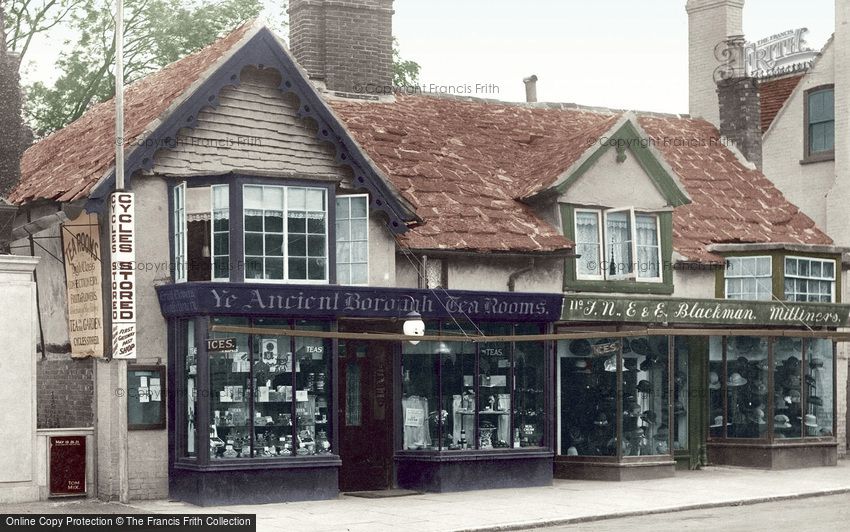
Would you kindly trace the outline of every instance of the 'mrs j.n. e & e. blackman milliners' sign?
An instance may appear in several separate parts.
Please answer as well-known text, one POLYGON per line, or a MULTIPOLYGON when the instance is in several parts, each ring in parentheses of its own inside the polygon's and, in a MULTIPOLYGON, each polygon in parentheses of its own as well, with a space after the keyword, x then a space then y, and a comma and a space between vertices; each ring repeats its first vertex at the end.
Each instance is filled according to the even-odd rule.
POLYGON ((753 301, 681 299, 644 299, 596 296, 580 296, 566 295, 562 315, 562 321, 634 322, 639 323, 675 324, 734 325, 759 327, 764 326, 809 327, 846 327, 850 316, 850 305, 822 303, 798 303, 778 301, 753 301))

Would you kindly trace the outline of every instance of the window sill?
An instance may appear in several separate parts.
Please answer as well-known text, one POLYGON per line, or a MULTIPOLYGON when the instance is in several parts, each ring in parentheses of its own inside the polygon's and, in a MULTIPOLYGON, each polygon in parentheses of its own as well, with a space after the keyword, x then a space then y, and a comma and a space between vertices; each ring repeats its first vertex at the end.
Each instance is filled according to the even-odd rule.
POLYGON ((196 460, 185 458, 174 463, 175 469, 195 471, 224 471, 247 470, 316 468, 325 467, 340 467, 341 459, 336 455, 326 455, 320 456, 313 455, 299 457, 253 458, 222 460, 216 460, 207 464, 199 464, 196 460))
POLYGON ((445 450, 441 451, 433 450, 408 450, 396 451, 394 457, 396 461, 454 462, 461 461, 504 460, 538 458, 553 458, 554 452, 545 447, 528 447, 517 449, 510 448, 504 449, 482 450, 445 450))
POLYGON ((798 162, 802 165, 814 164, 817 163, 834 161, 835 157, 834 150, 829 152, 824 152, 805 156, 805 157, 798 162))
POLYGON ((647 294, 672 295, 674 290, 672 284, 668 282, 646 281, 604 280, 600 281, 586 280, 567 280, 564 285, 565 291, 593 292, 636 294, 647 294))

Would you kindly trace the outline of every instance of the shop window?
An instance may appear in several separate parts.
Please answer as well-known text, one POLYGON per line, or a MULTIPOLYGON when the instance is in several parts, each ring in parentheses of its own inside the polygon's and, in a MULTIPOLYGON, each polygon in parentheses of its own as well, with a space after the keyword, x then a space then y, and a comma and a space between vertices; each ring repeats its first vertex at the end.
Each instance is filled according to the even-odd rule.
POLYGON ((326 282, 328 278, 327 265, 327 205, 326 190, 318 188, 247 185, 243 188, 244 214, 245 280, 282 280, 316 282, 326 282))
POLYGON ((667 337, 638 337, 626 339, 579 339, 559 342, 560 454, 568 456, 591 456, 614 457, 670 455, 671 451, 670 440, 671 434, 667 404, 669 377, 669 346, 667 337), (617 430, 618 408, 623 422, 617 430), (618 389, 618 374, 622 374, 622 387, 618 389))
POLYGON ((711 438, 723 438, 726 434, 726 420, 724 402, 724 385, 721 379, 725 373, 724 364, 724 353, 723 338, 718 336, 711 336, 709 342, 709 363, 708 386, 709 412, 709 429, 708 433, 711 438))
POLYGON ((772 300, 772 259, 768 256, 760 256, 758 257, 730 257, 726 259, 725 276, 725 293, 727 299, 746 300, 772 300))
POLYGON ((730 339, 727 345, 726 365, 727 371, 726 378, 728 413, 727 438, 748 438, 761 439, 767 435, 768 369, 768 343, 766 338, 746 336, 739 336, 730 339))
POLYGON ((834 260, 806 258, 802 257, 785 257, 785 297, 786 301, 805 302, 835 302, 835 287, 836 267, 834 260))
POLYGON ((691 339, 687 337, 675 337, 674 342, 673 377, 673 450, 688 450, 688 430, 689 424, 688 413, 690 384, 688 364, 690 348, 689 343, 691 339))
POLYGON ((806 157, 829 156, 834 155, 835 130, 834 89, 830 87, 810 91, 806 93, 806 157))
MULTIPOLYGON (((405 343, 402 357, 403 373, 402 425, 404 450, 486 451, 503 448, 540 447, 544 445, 544 362, 545 344, 541 342, 495 342, 478 344, 470 342, 422 342, 416 345, 405 343)), ((538 325, 513 326, 505 324, 481 326, 482 330, 489 335, 534 334, 542 332, 538 325)), ((435 325, 429 328, 428 334, 460 334, 456 326, 447 324, 442 329, 435 325)))
POLYGON ((183 376, 185 383, 185 389, 181 391, 185 395, 181 398, 186 406, 185 414, 185 431, 184 455, 188 457, 197 457, 198 428, 197 417, 198 408, 197 363, 197 350, 195 338, 195 322, 191 320, 178 322, 178 335, 180 343, 179 351, 183 362, 183 376))
POLYGON ((582 256, 577 261, 577 278, 581 280, 611 280, 634 279, 647 282, 662 282, 661 261, 661 250, 658 217, 653 214, 637 213, 632 209, 601 210, 597 209, 575 209, 575 234, 577 253, 582 256))
POLYGON ((368 224, 368 195, 351 195, 349 196, 336 196, 336 250, 337 280, 339 284, 348 285, 368 285, 368 224))
MULTIPOLYGON (((231 459, 321 455, 331 452, 329 420, 330 414, 330 341, 316 338, 286 336, 287 329, 310 330, 326 330, 322 324, 263 319, 254 321, 254 329, 269 329, 269 334, 256 333, 252 335, 252 344, 246 334, 210 332, 210 338, 236 338, 235 351, 209 354, 210 396, 210 461, 231 459)), ((249 325, 246 319, 214 318, 213 325, 249 325)))
POLYGON ((835 415, 834 406, 835 394, 833 377, 834 371, 833 346, 832 341, 825 339, 807 339, 803 381, 804 389, 805 414, 802 415, 803 421, 804 435, 808 437, 830 437, 834 435, 835 415))
POLYGON ((833 374, 834 368, 833 345, 829 339, 805 339, 789 337, 769 338, 741 336, 724 338, 711 336, 709 356, 709 395, 710 423, 709 436, 713 439, 765 439, 769 437, 774 441, 818 437, 832 437, 834 433, 834 397, 833 374), (772 341, 772 359, 768 347, 768 343, 772 341), (768 367, 772 373, 772 379, 768 378, 768 367), (724 396, 727 402, 724 411, 724 396))

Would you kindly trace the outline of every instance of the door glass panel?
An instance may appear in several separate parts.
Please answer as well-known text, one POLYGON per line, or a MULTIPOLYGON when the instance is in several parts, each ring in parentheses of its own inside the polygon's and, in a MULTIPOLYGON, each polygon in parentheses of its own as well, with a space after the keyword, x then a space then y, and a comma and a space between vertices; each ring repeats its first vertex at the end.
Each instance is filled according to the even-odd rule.
POLYGON ((766 418, 768 397, 768 343, 765 338, 745 336, 728 337, 727 344, 727 374, 725 379, 727 388, 728 412, 728 438, 766 438, 768 423, 766 418))
POLYGON ((673 411, 673 445, 675 450, 684 450, 688 448, 688 410, 689 390, 690 386, 688 368, 689 350, 689 337, 675 337, 674 344, 674 369, 673 378, 674 384, 673 411))
POLYGON ((713 438, 721 438, 725 437, 725 424, 723 382, 722 378, 724 374, 723 355, 723 338, 718 336, 711 336, 709 342, 709 373, 708 378, 709 414, 709 436, 713 438))
MULTIPOLYGON (((511 439, 510 427, 511 397, 510 389, 511 369, 511 347, 509 342, 490 342, 481 344, 479 350, 479 446, 482 451, 508 447, 511 439)), ((510 335, 512 328, 508 325, 482 325, 482 331, 489 335, 510 335)), ((529 417, 536 414, 532 411, 529 417)))
POLYGON ((346 373, 346 394, 345 415, 346 425, 351 427, 354 426, 360 427, 362 423, 361 375, 359 362, 352 361, 347 364, 346 373))
MULTIPOLYGON (((517 342, 514 347, 515 380, 516 382, 514 394, 516 406, 514 412, 513 447, 544 447, 545 409, 545 342, 517 342)), ((524 324, 517 325, 515 334, 522 335, 539 334, 543 332, 542 327, 535 325, 524 324)))
POLYGON ((629 338, 623 340, 623 454, 629 456, 661 455, 670 453, 669 439, 670 435, 667 404, 668 388, 668 338, 663 336, 629 338))

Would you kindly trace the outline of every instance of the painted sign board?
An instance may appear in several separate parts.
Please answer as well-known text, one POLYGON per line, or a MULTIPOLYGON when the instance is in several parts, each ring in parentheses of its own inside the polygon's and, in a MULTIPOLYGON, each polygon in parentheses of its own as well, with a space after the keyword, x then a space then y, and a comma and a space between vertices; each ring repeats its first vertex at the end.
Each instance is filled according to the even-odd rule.
POLYGON ((134 194, 129 192, 116 192, 111 197, 110 223, 111 292, 112 318, 112 357, 116 359, 136 359, 136 238, 135 231, 134 194))
POLYGON ((850 305, 815 303, 798 303, 779 301, 748 301, 713 299, 702 300, 669 298, 644 299, 608 296, 568 295, 564 299, 561 321, 624 322, 662 324, 683 324, 728 325, 762 327, 768 326, 801 327, 846 327, 850 322, 850 305))
POLYGON ((63 224, 62 235, 66 282, 69 339, 71 346, 71 353, 73 358, 95 357, 100 358, 104 355, 103 302, 100 239, 97 214, 82 213, 79 217, 63 224))
POLYGON ((562 294, 471 291, 335 286, 274 285, 262 284, 224 285, 219 283, 183 283, 157 287, 161 311, 165 317, 204 315, 324 317, 331 319, 347 317, 400 318, 415 310, 426 319, 451 317, 487 321, 552 322, 557 320, 561 312, 562 294))
POLYGON ((50 436, 49 441, 49 487, 51 496, 67 496, 82 495, 86 493, 86 436, 50 436))

